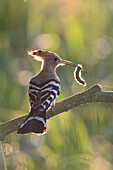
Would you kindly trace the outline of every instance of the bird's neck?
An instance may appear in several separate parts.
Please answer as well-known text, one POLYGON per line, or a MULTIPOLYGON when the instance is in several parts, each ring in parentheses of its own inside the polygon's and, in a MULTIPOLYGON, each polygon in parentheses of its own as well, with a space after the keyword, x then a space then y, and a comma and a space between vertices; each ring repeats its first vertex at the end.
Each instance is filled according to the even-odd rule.
POLYGON ((42 63, 41 70, 42 72, 42 70, 46 72, 56 73, 56 68, 54 66, 43 61, 42 63))

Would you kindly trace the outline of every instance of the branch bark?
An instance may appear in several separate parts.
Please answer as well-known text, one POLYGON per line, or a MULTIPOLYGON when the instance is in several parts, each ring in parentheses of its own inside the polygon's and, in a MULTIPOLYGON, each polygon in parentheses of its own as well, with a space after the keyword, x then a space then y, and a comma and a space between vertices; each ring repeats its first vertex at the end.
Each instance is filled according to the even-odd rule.
MULTIPOLYGON (((113 102, 113 92, 111 91, 102 91, 101 87, 98 85, 94 85, 94 86, 83 92, 78 94, 65 99, 61 101, 56 103, 54 110, 54 115, 51 109, 48 111, 47 115, 47 119, 48 119, 63 112, 67 111, 73 108, 83 104, 94 102, 102 102, 106 103, 111 102, 109 103, 113 102)), ((25 115, 23 116, 10 121, 4 123, 0 125, 0 141, 1 141, 5 140, 6 136, 11 133, 18 130, 19 127, 23 122, 26 119, 27 115, 25 115)))

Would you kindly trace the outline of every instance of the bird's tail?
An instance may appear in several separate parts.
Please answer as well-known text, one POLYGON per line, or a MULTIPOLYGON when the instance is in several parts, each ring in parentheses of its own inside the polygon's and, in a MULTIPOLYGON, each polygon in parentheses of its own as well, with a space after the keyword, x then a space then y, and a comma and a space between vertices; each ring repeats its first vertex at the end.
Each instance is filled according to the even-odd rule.
POLYGON ((24 134, 32 132, 32 133, 36 133, 38 135, 42 135, 46 133, 47 132, 46 125, 46 112, 44 111, 37 115, 33 110, 33 112, 31 111, 26 119, 21 126, 20 126, 18 131, 16 132, 19 134, 24 134))

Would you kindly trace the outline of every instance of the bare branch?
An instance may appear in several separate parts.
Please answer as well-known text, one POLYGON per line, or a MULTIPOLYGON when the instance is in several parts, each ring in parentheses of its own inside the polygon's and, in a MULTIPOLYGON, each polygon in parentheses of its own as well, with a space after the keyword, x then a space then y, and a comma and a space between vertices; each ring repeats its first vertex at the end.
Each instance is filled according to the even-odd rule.
MULTIPOLYGON (((56 115, 69 110, 80 105, 93 102, 103 102, 107 103, 109 102, 113 102, 113 93, 112 91, 106 92, 108 91, 102 91, 100 86, 98 85, 94 85, 94 86, 87 90, 83 92, 78 94, 65 99, 66 100, 59 101, 61 102, 56 103, 54 110, 54 115, 50 108, 47 114, 47 119, 48 119, 56 115)), ((4 123, 0 125, 0 139, 1 141, 5 140, 6 136, 11 133, 18 130, 19 127, 23 122, 27 116, 27 115, 20 117, 10 121, 4 123)))

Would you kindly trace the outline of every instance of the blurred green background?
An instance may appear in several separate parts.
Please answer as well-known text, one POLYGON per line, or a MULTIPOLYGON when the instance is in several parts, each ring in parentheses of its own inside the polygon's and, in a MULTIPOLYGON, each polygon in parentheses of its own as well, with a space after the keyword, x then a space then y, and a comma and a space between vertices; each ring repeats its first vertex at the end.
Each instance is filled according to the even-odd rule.
MULTIPOLYGON (((68 66, 60 67, 56 70, 61 80, 62 91, 57 100, 58 101, 77 93, 81 92, 95 84, 101 84, 104 90, 113 90, 113 5, 113 0, 106 0, 102 1, 98 0, 32 0, 0 0, 0 121, 1 123, 23 115, 29 112, 28 83, 31 77, 37 74, 40 70, 40 63, 35 61, 32 57, 27 55, 27 50, 40 48, 55 52, 62 58, 73 62, 82 64, 85 70, 82 74, 87 83, 86 89, 75 82, 73 74, 74 69, 68 66)), ((5 159, 8 170, 46 170, 101 170, 113 170, 113 164, 113 105, 111 104, 94 103, 80 106, 60 115, 56 116, 48 121, 48 133, 45 135, 40 137, 32 134, 24 135, 17 135, 16 132, 9 135, 3 144, 5 159)))

